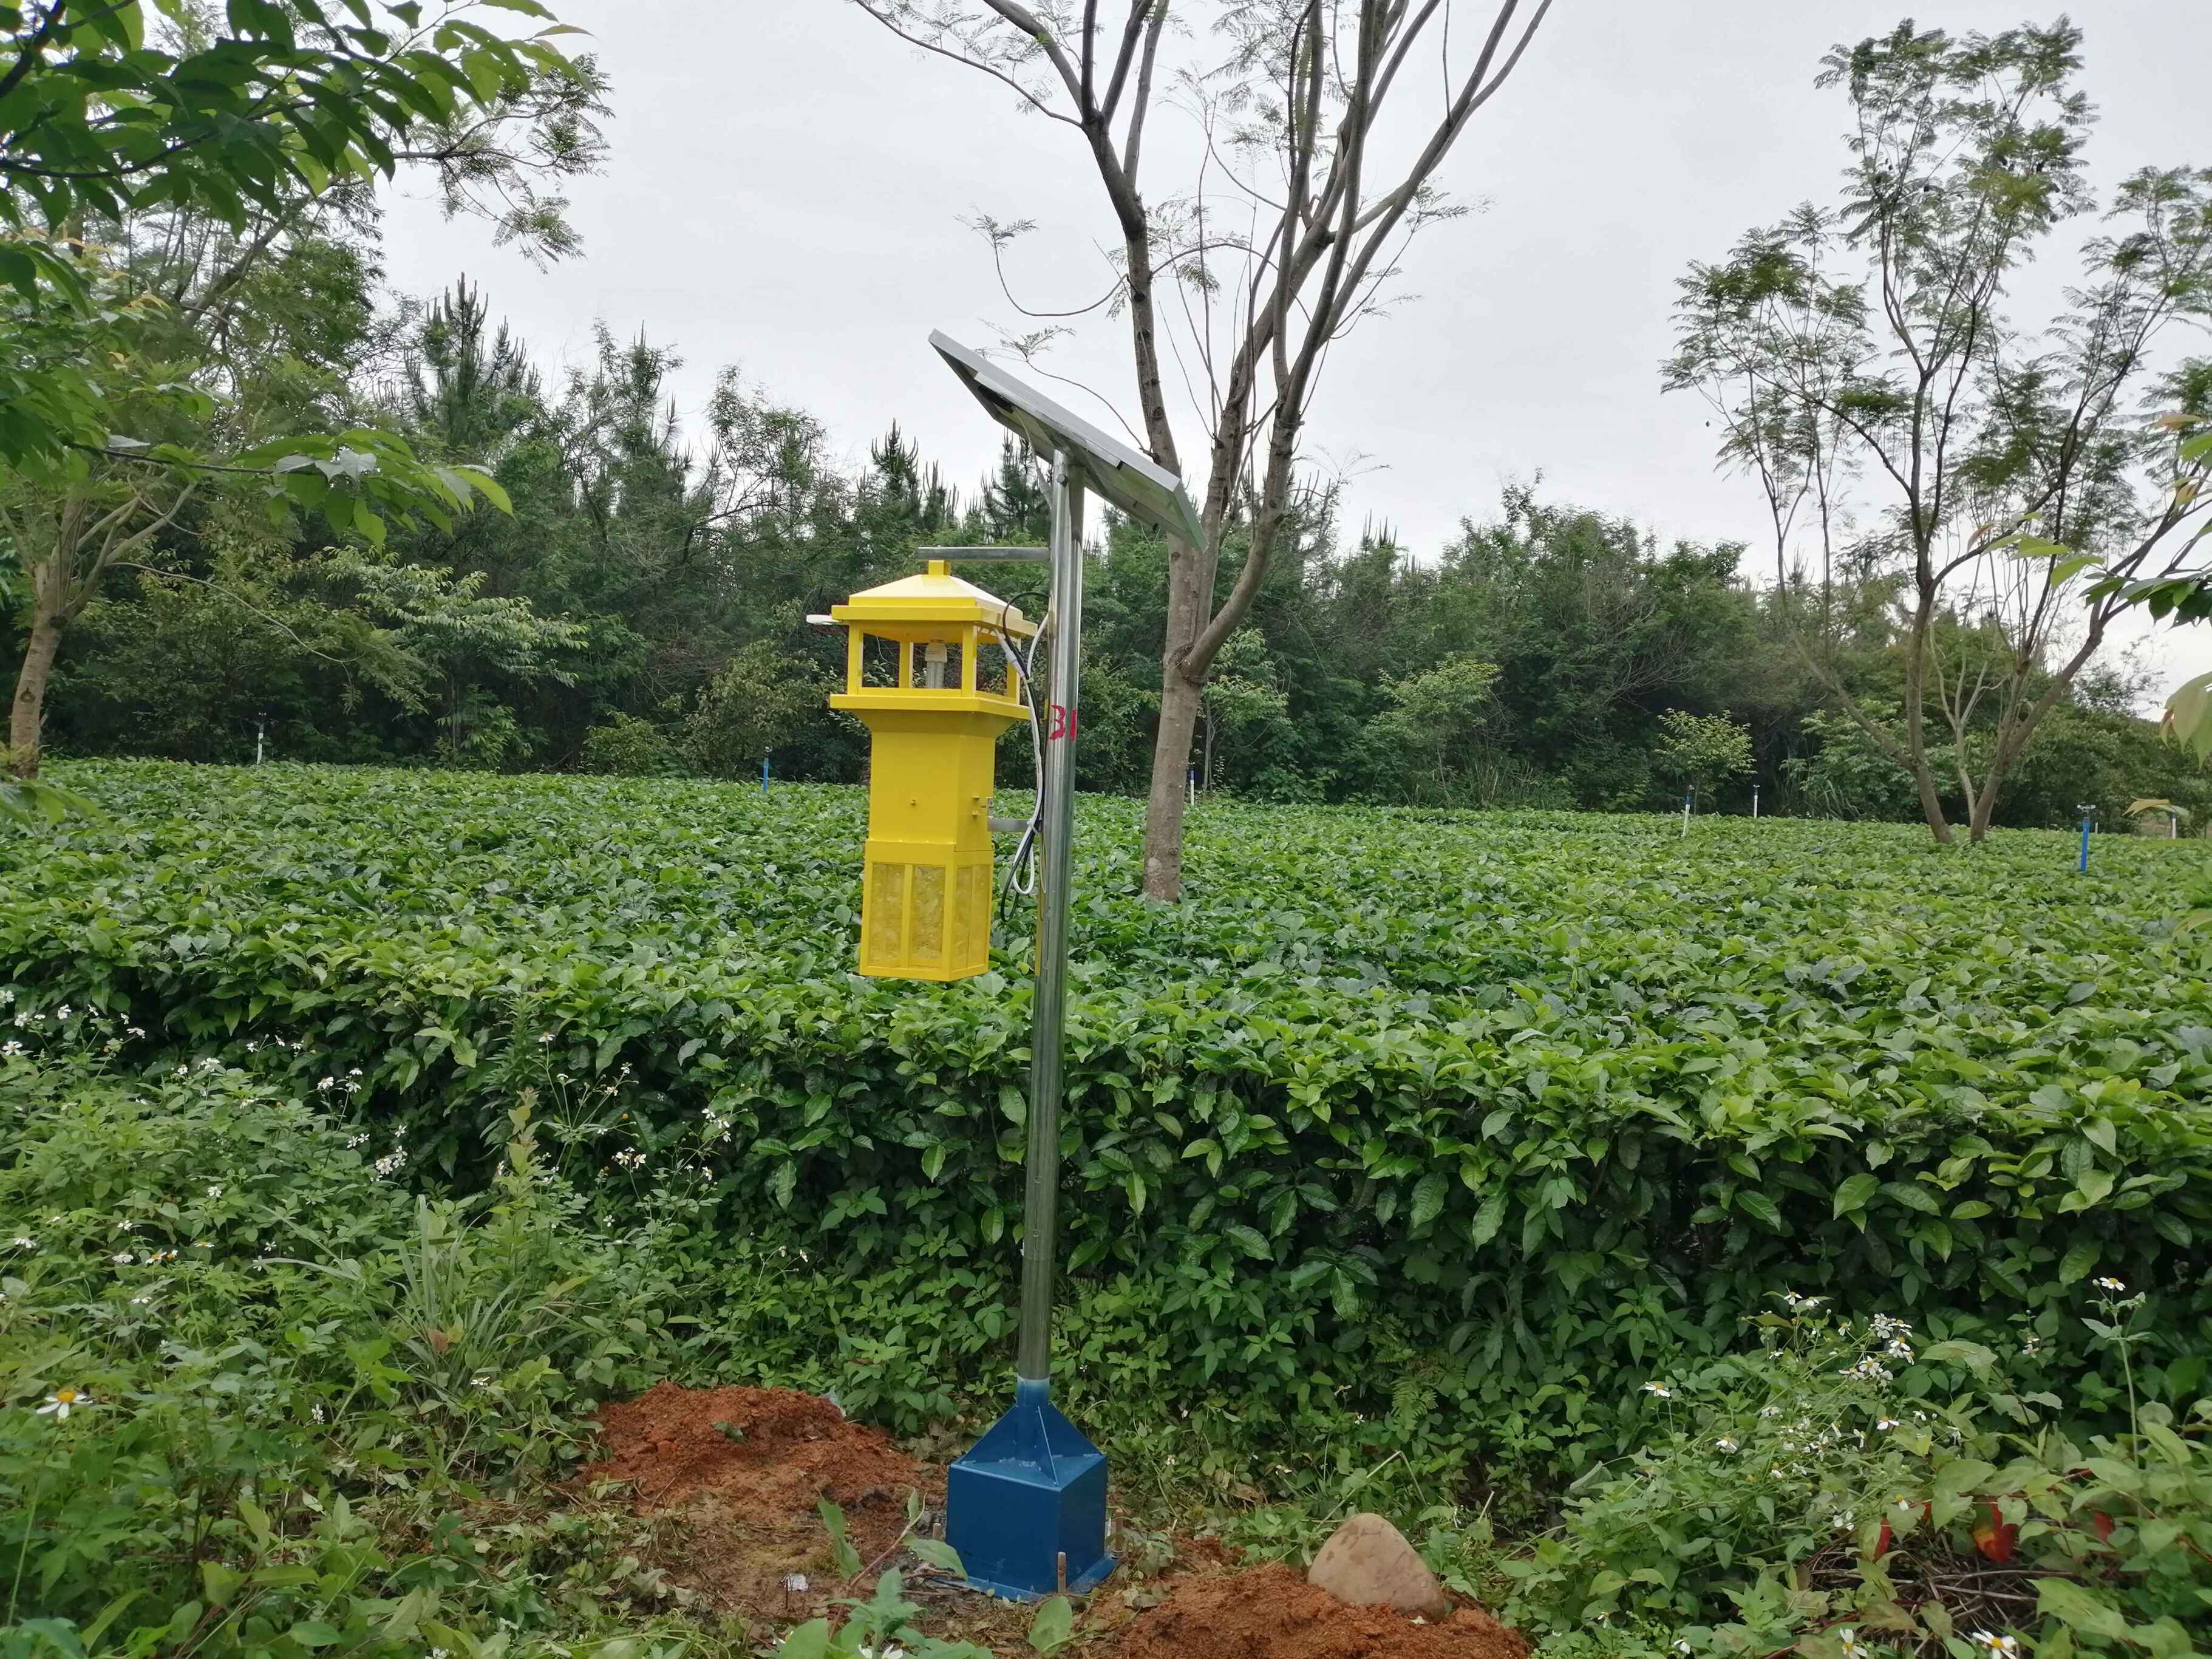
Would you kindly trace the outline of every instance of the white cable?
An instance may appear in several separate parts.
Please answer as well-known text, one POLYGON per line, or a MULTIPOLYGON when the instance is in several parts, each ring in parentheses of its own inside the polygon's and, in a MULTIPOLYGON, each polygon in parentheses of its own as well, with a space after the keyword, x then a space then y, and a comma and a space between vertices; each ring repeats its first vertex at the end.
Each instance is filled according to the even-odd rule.
POLYGON ((1032 671, 1035 652, 1046 630, 1054 624, 1054 610, 1049 598, 1045 617, 1025 656, 1003 628, 1004 614, 994 630, 1016 672, 1024 693, 1032 738, 1034 784, 1033 809, 1018 841, 1000 896, 1002 903, 1008 891, 1028 896, 1036 891, 1036 841, 1040 830, 1043 807, 1043 730, 1034 688, 1032 671))

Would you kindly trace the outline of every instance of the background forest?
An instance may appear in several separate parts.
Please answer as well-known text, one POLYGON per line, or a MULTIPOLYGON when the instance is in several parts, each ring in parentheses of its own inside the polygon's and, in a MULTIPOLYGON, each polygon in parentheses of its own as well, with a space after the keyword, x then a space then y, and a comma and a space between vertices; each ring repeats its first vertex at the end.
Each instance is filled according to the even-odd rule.
MULTIPOLYGON (((14 684, 38 641, 38 561, 70 573, 44 702, 43 748, 52 755, 141 755, 220 763, 267 758, 727 777, 855 781, 865 759, 860 728, 825 705, 843 647, 805 622, 857 589, 909 572, 927 544, 1044 538, 1041 469, 1011 445, 992 477, 951 480, 892 416, 866 451, 729 367, 695 419, 666 391, 679 344, 601 324, 590 362, 556 369, 500 323, 498 300, 461 278, 436 296, 393 295, 380 279, 379 204, 367 183, 291 196, 229 223, 190 207, 115 216, 97 235, 109 256, 104 395, 113 429, 200 453, 239 453, 279 433, 386 431, 428 463, 483 467, 513 510, 376 517, 344 494, 333 462, 317 478, 251 468, 146 475, 110 451, 71 477, 4 474, 0 534, 22 557, 0 569, 0 676, 14 684)), ((1662 544, 1638 525, 1547 498, 1540 478, 1469 505, 1459 534, 1440 549, 1401 548, 1388 528, 1343 520, 1340 483, 1309 478, 1294 495, 1256 596, 1206 684, 1191 769, 1196 787, 1263 800, 1644 808, 1674 805, 1694 786, 1700 806, 1874 818, 1919 817, 1913 777, 1882 744, 1909 693, 1910 579, 1875 537, 1839 548, 1821 604, 1818 660, 1792 608, 1814 601, 1752 578, 1759 556, 1732 543, 1662 544)), ((471 121, 422 132, 401 161, 435 173, 449 203, 548 260, 574 251, 558 184, 599 165, 605 86, 586 61, 582 75, 519 79, 471 121)), ((1995 823, 2059 824, 2092 801, 2117 825, 2132 799, 2170 799, 2203 825, 2212 778, 2134 712, 2144 690, 2109 652, 2070 681, 2006 783, 1995 823)), ((1087 623, 1083 787, 1141 794, 1151 769, 1168 596, 1166 547, 1109 519, 1097 549, 1087 623)), ((1996 733, 1997 701, 1945 729, 1932 715, 1928 763, 1955 817, 1996 733)), ((1947 662, 2009 657, 2007 629, 1964 601, 1932 619, 1947 662)), ((1215 581, 1225 596, 1243 565, 1244 521, 1232 515, 1215 581)), ((1034 574, 1001 566, 988 580, 1035 608, 1034 574)), ((2036 649, 2071 649, 2061 627, 2036 649)))

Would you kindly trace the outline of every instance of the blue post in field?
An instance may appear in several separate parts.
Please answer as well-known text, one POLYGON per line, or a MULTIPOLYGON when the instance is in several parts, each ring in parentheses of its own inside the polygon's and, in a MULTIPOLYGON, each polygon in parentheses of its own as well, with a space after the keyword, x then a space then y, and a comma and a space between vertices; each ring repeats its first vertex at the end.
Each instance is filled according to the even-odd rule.
POLYGON ((2081 805, 2076 809, 2081 812, 2080 851, 2077 873, 2086 873, 2088 865, 2094 807, 2090 805, 2081 805))
POLYGON ((762 764, 761 781, 763 794, 767 793, 769 790, 770 769, 769 757, 764 754, 762 764))

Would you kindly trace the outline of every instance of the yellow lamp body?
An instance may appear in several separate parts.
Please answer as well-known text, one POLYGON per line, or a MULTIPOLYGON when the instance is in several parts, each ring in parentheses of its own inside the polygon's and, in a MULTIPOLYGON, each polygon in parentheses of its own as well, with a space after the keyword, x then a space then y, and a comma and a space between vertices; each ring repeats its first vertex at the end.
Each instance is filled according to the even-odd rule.
POLYGON ((997 741, 1006 728, 1030 718, 1024 689, 1010 663, 998 684, 978 683, 983 648, 1033 637, 1037 629, 1017 608, 951 574, 944 561, 932 561, 924 574, 858 593, 830 614, 848 629, 847 688, 829 701, 862 720, 871 734, 870 788, 859 971, 880 977, 948 981, 987 972, 995 884, 989 823, 997 741), (866 641, 872 637, 895 647, 896 684, 866 684, 866 641))

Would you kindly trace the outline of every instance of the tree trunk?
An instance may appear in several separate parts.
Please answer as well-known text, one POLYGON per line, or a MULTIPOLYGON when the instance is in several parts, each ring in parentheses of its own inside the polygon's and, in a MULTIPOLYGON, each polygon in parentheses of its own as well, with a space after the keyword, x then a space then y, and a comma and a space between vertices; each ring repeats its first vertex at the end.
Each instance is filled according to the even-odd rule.
MULTIPOLYGON (((1933 775, 1927 760, 1925 735, 1925 695, 1929 637, 1933 623, 1935 593, 1932 580, 1923 574, 1920 580, 1920 594, 1908 646, 1905 706, 1908 755, 1925 819, 1937 844, 1948 846, 1953 842, 1952 831, 1943 811, 1933 775)), ((1928 558, 1923 551, 1921 561, 1924 574, 1928 558)))
POLYGON ((1978 847, 1985 842, 1991 823, 1996 799, 1996 790, 1990 788, 1984 790, 1973 803, 1970 817, 1970 843, 1978 847))
POLYGON ((1143 890, 1146 898, 1167 903, 1179 901, 1187 771, 1203 691, 1170 665, 1163 681, 1158 731, 1147 806, 1144 853, 1143 890))
POLYGON ((42 592, 37 603, 13 700, 9 738, 10 768, 15 776, 27 780, 36 777, 40 766, 44 699, 64 630, 58 616, 46 605, 42 592))

